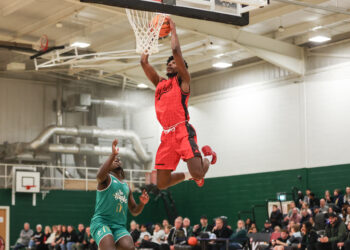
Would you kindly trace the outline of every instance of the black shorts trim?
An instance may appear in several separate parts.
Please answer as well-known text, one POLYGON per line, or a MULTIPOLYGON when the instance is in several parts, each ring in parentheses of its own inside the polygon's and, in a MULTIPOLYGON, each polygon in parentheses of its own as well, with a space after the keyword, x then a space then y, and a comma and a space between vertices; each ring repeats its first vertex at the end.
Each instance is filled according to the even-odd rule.
POLYGON ((188 134, 188 139, 190 143, 191 148, 194 155, 194 157, 198 157, 202 158, 202 156, 200 152, 197 144, 195 140, 196 134, 196 133, 193 127, 187 121, 186 123, 186 127, 188 134))

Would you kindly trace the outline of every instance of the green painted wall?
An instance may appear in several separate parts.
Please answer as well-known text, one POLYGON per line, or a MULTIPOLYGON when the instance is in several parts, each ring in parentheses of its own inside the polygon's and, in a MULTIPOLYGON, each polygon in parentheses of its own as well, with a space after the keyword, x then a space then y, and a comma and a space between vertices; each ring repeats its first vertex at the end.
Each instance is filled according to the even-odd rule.
MULTIPOLYGON (((184 182, 170 189, 180 215, 189 217, 196 224, 202 214, 206 214, 210 219, 222 215, 228 216, 230 225, 236 224, 238 211, 250 209, 253 204, 264 204, 266 199, 275 199, 277 192, 290 192, 293 186, 303 189, 310 188, 319 196, 323 195, 325 189, 345 188, 350 182, 350 165, 333 166, 308 169, 301 169, 254 174, 207 179, 204 187, 198 188, 194 182, 184 182), (300 181, 297 177, 299 174, 302 178, 300 181)), ((31 222, 32 227, 39 222, 44 225, 63 224, 69 224, 76 225, 80 223, 88 224, 93 213, 95 200, 95 192, 75 191, 51 191, 44 200, 38 194, 36 207, 32 207, 32 196, 28 194, 16 194, 16 206, 10 207, 10 230, 11 244, 14 244, 25 221, 31 222)), ((151 195, 151 202, 146 207, 142 215, 135 218, 138 223, 159 222, 167 216, 161 199, 155 201, 151 195)), ((10 206, 11 202, 11 190, 0 190, 0 206, 10 206)), ((262 222, 266 217, 266 211, 263 207, 256 210, 258 226, 262 226, 262 222)), ((134 195, 137 202, 139 194, 135 193, 134 195)), ((129 214, 129 221, 133 219, 129 214)))

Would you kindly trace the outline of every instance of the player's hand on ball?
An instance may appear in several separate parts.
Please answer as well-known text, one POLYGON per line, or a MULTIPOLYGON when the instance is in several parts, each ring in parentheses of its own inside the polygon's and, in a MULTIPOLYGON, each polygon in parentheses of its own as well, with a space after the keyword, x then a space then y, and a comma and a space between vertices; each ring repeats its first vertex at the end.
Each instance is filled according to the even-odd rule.
POLYGON ((119 148, 116 147, 118 143, 118 141, 119 140, 115 139, 112 144, 112 154, 117 155, 118 155, 119 151, 119 148))
POLYGON ((145 204, 144 205, 148 203, 149 199, 149 197, 146 191, 147 190, 143 190, 142 194, 139 198, 141 203, 145 204))

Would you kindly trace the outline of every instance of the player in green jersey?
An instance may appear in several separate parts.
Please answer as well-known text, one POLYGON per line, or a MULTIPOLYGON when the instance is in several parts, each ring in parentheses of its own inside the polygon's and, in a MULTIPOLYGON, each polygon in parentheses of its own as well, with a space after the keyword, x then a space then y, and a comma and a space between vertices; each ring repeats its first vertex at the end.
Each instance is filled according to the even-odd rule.
POLYGON ((126 182, 123 182, 125 175, 121 166, 122 164, 118 156, 117 140, 114 140, 112 146, 112 153, 104 164, 99 169, 97 175, 98 184, 97 189, 95 211, 91 221, 91 233, 96 242, 101 250, 129 250, 134 249, 134 243, 129 233, 126 228, 127 216, 128 208, 134 217, 135 216, 139 215, 142 211, 145 205, 149 202, 149 197, 145 190, 139 198, 141 203, 137 204, 135 201, 129 186, 126 182))

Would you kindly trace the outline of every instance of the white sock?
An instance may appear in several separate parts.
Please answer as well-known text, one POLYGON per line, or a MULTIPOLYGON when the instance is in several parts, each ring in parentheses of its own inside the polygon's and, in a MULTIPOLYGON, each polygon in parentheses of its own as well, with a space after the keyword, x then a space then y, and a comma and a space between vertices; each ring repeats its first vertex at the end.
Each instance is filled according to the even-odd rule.
POLYGON ((210 164, 211 164, 213 157, 212 155, 207 155, 209 156, 204 156, 205 159, 208 159, 209 163, 210 164))
POLYGON ((185 176, 185 180, 190 180, 192 177, 190 173, 189 172, 185 172, 184 174, 185 176))

